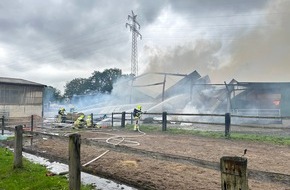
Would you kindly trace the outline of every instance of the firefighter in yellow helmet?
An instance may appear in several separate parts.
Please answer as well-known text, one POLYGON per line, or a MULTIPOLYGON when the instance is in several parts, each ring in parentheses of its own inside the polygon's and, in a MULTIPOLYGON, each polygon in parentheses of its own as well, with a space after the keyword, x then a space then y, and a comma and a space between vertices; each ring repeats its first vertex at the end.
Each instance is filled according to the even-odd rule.
POLYGON ((135 108, 134 108, 133 112, 133 116, 135 120, 134 131, 138 131, 139 129, 139 121, 141 117, 142 111, 141 112, 142 107, 143 106, 139 105, 135 108))
POLYGON ((83 114, 81 114, 74 123, 74 128, 84 128, 86 123, 84 119, 85 117, 85 115, 83 114))
POLYGON ((91 115, 88 115, 86 119, 86 126, 89 128, 93 127, 93 124, 91 115))
POLYGON ((65 108, 60 108, 58 112, 58 122, 61 123, 65 123, 66 121, 66 112, 65 108))

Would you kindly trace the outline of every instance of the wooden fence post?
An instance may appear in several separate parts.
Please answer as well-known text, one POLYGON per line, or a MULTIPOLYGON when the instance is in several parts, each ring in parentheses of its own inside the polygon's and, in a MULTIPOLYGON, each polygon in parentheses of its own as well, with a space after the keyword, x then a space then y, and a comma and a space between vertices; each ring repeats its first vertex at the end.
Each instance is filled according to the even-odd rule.
POLYGON ((167 112, 163 112, 162 115, 162 131, 166 131, 167 129, 167 112))
POLYGON ((4 135, 4 114, 2 117, 2 135, 4 135))
POLYGON ((32 114, 31 117, 31 132, 33 132, 34 118, 32 114))
POLYGON ((114 123, 113 119, 114 113, 112 111, 112 115, 111 124, 113 128, 113 121, 114 123))
POLYGON ((126 112, 122 112, 121 124, 121 128, 122 126, 124 129, 125 125, 125 122, 126 112))
POLYGON ((15 127, 15 137, 14 154, 14 163, 13 168, 21 168, 23 166, 22 161, 22 154, 23 138, 23 126, 21 125, 19 125, 15 127))
POLYGON ((78 134, 73 134, 69 135, 69 189, 72 190, 80 190, 81 184, 81 172, 80 153, 80 135, 78 134))
POLYGON ((248 190, 248 183, 247 164, 247 159, 243 157, 233 157, 225 156, 220 159, 221 180, 221 190, 248 190))
POLYGON ((230 113, 226 113, 225 116, 225 137, 230 137, 230 129, 231 121, 231 117, 230 113))
POLYGON ((94 126, 93 113, 91 113, 91 122, 93 128, 94 126))

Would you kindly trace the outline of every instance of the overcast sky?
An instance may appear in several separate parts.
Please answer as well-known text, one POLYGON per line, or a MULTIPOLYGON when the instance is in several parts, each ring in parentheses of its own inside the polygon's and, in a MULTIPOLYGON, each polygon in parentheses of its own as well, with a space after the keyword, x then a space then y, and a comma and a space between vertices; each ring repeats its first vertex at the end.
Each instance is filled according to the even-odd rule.
POLYGON ((111 68, 120 68, 124 74, 129 74, 131 70, 131 34, 129 28, 125 27, 129 15, 133 9, 141 28, 142 40, 138 39, 139 74, 152 71, 188 74, 196 70, 203 76, 208 75, 213 83, 229 82, 233 78, 242 82, 250 81, 261 82, 290 82, 290 21, 290 0, 284 0, 140 0, 45 0, 0 0, 0 77, 20 78, 52 86, 61 90, 66 83, 75 78, 88 78, 95 70, 100 71, 111 68))

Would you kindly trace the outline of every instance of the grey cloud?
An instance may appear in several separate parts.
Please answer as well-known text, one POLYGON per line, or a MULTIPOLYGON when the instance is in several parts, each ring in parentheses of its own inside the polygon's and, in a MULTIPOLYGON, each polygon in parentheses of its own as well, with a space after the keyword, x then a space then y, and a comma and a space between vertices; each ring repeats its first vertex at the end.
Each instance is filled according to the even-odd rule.
POLYGON ((211 15, 212 13, 216 14, 218 12, 239 13, 247 12, 263 8, 266 4, 267 4, 268 0, 237 0, 233 1, 225 0, 184 0, 178 1, 174 0, 170 0, 173 9, 182 14, 200 14, 211 15))
POLYGON ((41 64, 49 59, 49 62, 56 65, 64 59, 78 60, 91 59, 95 59, 97 54, 101 53, 109 57, 113 54, 120 56, 125 54, 125 48, 116 50, 113 46, 124 46, 126 42, 130 43, 129 32, 125 27, 127 20, 127 16, 131 13, 131 9, 140 7, 141 10, 145 10, 144 15, 140 14, 139 17, 144 16, 146 22, 154 19, 154 15, 158 15, 159 9, 155 2, 153 7, 152 2, 147 5, 146 1, 140 1, 140 4, 134 1, 126 0, 121 2, 117 0, 112 1, 100 0, 102 1, 88 0, 84 1, 80 0, 66 1, 37 1, 33 0, 21 1, 11 1, 5 0, 0 2, 1 15, 0 16, 1 23, 0 24, 0 40, 4 43, 10 44, 15 51, 20 52, 27 57, 27 61, 34 60, 41 64))
MULTIPOLYGON (((114 13, 115 7, 121 8, 122 4, 116 5, 118 1, 63 1, 60 3, 55 3, 52 1, 31 1, 20 1, 12 3, 7 1, 1 3, 1 26, 0 38, 2 42, 8 43, 12 43, 15 49, 21 49, 25 55, 29 55, 30 58, 41 62, 42 57, 46 58, 53 57, 61 57, 64 59, 81 59, 89 58, 93 55, 95 51, 100 51, 106 48, 106 46, 111 46, 115 43, 119 43, 121 37, 124 42, 124 36, 120 36, 120 25, 121 22, 123 30, 128 12, 124 12, 121 21, 119 13, 114 13), (33 57, 34 53, 41 56, 33 57)), ((102 53, 107 53, 107 50, 102 53)))
POLYGON ((145 0, 141 0, 137 6, 135 14, 140 15, 136 17, 139 19, 141 19, 142 23, 146 25, 151 23, 154 22, 157 17, 162 9, 168 4, 168 1, 161 0, 151 1, 145 0))
MULTIPOLYGON (((150 0, 67 0, 60 1, 52 0, 45 1, 36 0, 0 0, 0 49, 2 43, 10 47, 7 49, 10 53, 6 63, 1 60, 1 65, 7 65, 12 69, 17 65, 22 65, 14 71, 24 72, 33 68, 33 64, 49 64, 54 67, 60 67, 65 70, 67 69, 97 65, 94 69, 130 65, 131 41, 131 35, 129 29, 124 27, 128 16, 132 10, 138 15, 137 19, 141 25, 141 34, 146 37, 145 28, 153 23, 163 9, 169 7, 175 14, 183 16, 186 22, 190 23, 188 31, 192 31, 192 27, 196 22, 193 18, 200 16, 209 16, 239 14, 250 13, 257 10, 264 10, 270 1, 266 0, 150 0)), ((221 63, 216 54, 222 50, 224 44, 219 41, 208 43, 204 41, 198 45, 204 48, 201 54, 197 54, 197 48, 184 45, 177 47, 162 47, 163 54, 153 56, 148 53, 148 49, 155 49, 154 45, 151 47, 143 41, 144 45, 148 48, 143 53, 147 60, 146 64, 154 65, 157 60, 156 67, 163 64, 165 60, 174 66, 174 62, 191 62, 188 60, 195 60, 200 64, 188 66, 182 65, 183 71, 192 70, 196 67, 204 69, 206 74, 206 69, 216 69, 221 63), (175 55, 174 52, 180 52, 175 55)), ((234 55, 234 60, 243 59, 235 52, 228 52, 234 55)), ((246 51, 240 45, 232 43, 232 47, 238 47, 239 50, 246 51)), ((283 15, 286 17, 281 24, 284 24, 288 32, 289 26, 283 22, 288 19, 288 15, 283 15)), ((157 45, 159 45, 155 38, 151 40, 157 45)), ((272 32, 271 35, 279 35, 279 32, 272 32)), ((143 47, 139 46, 139 52, 141 53, 143 47)), ((268 22, 277 22, 276 18, 268 22)), ((175 66, 167 67, 174 70, 175 66)), ((177 33, 182 37, 183 33, 177 33)))

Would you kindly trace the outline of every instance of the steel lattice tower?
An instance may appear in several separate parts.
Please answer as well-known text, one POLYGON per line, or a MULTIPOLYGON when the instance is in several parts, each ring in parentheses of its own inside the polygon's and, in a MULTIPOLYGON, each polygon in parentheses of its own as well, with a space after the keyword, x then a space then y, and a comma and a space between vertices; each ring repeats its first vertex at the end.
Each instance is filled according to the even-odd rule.
POLYGON ((132 15, 128 15, 128 20, 132 20, 132 23, 126 23, 126 29, 128 25, 129 26, 132 33, 132 44, 131 61, 131 74, 135 76, 139 75, 138 74, 138 52, 137 43, 137 39, 139 36, 141 40, 142 39, 142 35, 140 34, 138 30, 139 29, 140 29, 140 25, 136 20, 137 14, 136 16, 132 10, 132 15), (138 26, 138 29, 137 28, 138 26))

